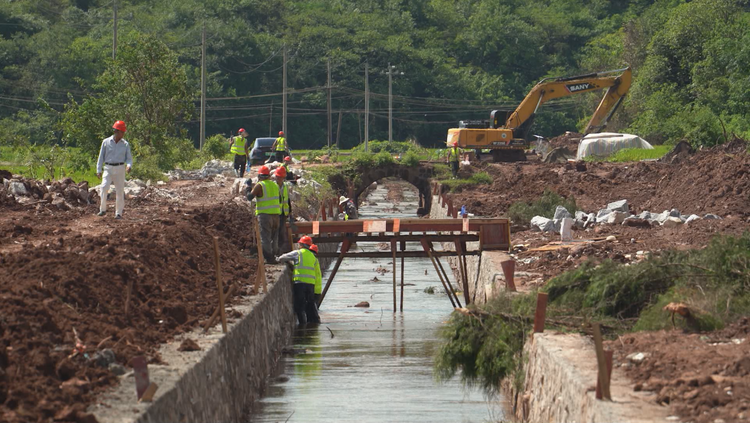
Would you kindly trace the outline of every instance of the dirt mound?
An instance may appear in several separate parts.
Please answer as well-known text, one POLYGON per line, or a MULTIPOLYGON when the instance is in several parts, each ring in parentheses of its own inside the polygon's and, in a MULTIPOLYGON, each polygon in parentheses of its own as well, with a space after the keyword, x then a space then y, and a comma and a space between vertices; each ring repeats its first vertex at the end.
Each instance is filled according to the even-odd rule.
POLYGON ((541 161, 545 163, 566 163, 570 159, 575 159, 576 155, 569 150, 568 148, 564 147, 559 147, 552 150, 545 154, 541 161))
POLYGON ((85 181, 76 184, 70 177, 51 182, 21 177, 4 177, 3 186, 0 190, 0 205, 13 206, 17 204, 50 206, 60 210, 66 210, 76 207, 86 207, 91 204, 96 204, 100 198, 95 191, 89 191, 89 184, 85 181))
MULTIPOLYGON (((100 348, 113 350, 117 362, 124 366, 136 354, 147 354, 152 362, 161 360, 155 352, 158 345, 209 317, 216 305, 216 291, 212 244, 214 235, 220 238, 222 272, 227 287, 230 281, 246 284, 252 280, 256 270, 256 260, 243 257, 237 246, 251 247, 252 238, 244 235, 254 232, 246 209, 232 202, 212 208, 200 208, 148 219, 144 216, 129 224, 125 222, 97 236, 61 233, 57 236, 47 236, 43 244, 24 243, 23 248, 0 254, 0 353, 0 420, 12 422, 83 419, 82 412, 99 392, 116 381, 109 370, 96 366, 90 358, 100 348), (76 334, 85 348, 73 357, 68 357, 76 350, 76 334), (130 286, 132 292, 129 302, 126 293, 130 286)), ((34 225, 14 224, 18 236, 34 237, 48 231, 52 221, 45 228, 41 217, 34 225)), ((62 214, 75 214, 73 209, 62 214)))
POLYGON ((660 159, 658 160, 660 161, 673 164, 677 163, 687 158, 691 155, 695 153, 695 149, 691 145, 685 141, 681 141, 673 147, 674 148, 660 159))
POLYGON ((470 213, 485 216, 499 216, 504 214, 512 203, 519 201, 530 202, 538 200, 545 190, 551 190, 565 197, 574 196, 580 209, 595 212, 614 200, 627 199, 635 213, 645 210, 659 212, 676 208, 684 214, 698 214, 713 213, 723 216, 731 214, 746 216, 750 213, 750 155, 743 145, 744 141, 740 140, 727 145, 700 151, 677 163, 646 162, 630 163, 588 163, 584 172, 558 164, 530 163, 496 164, 485 164, 484 168, 494 179, 492 186, 470 187, 452 196, 454 204, 466 205, 470 213))
POLYGON ((577 151, 581 138, 583 138, 583 134, 572 132, 566 132, 565 134, 549 139, 548 141, 551 149, 559 148, 564 147, 572 151, 577 151))
POLYGON ((634 391, 650 391, 655 393, 654 402, 671 407, 673 413, 686 420, 702 423, 716 422, 718 418, 728 422, 745 420, 748 414, 746 399, 750 396, 750 320, 746 318, 721 332, 687 335, 679 331, 645 332, 623 335, 620 340, 609 342, 608 347, 615 350, 615 363, 621 363, 634 383, 634 391), (642 352, 644 357, 641 363, 626 356, 642 352))

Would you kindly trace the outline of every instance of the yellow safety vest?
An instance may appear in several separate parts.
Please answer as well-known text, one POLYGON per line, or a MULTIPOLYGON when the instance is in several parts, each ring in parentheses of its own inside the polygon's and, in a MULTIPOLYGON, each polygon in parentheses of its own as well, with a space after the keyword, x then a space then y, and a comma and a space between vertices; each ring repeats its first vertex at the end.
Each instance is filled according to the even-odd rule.
POLYGON ((284 137, 278 137, 276 140, 276 151, 284 151, 286 150, 285 139, 284 137))
POLYGON ((450 161, 459 162, 460 150, 458 147, 454 147, 449 150, 450 160, 450 161))
POLYGON ((315 285, 317 278, 315 270, 315 267, 318 261, 314 254, 314 253, 303 247, 298 252, 298 263, 294 266, 293 281, 315 285))
POLYGON ((280 190, 281 194, 280 196, 281 214, 285 216, 289 216, 290 212, 289 201, 288 184, 283 183, 283 189, 280 190))
POLYGON ((263 191, 263 196, 256 198, 256 215, 262 214, 281 215, 281 208, 279 198, 279 185, 274 181, 267 179, 259 182, 263 191))
POLYGON ((314 290, 314 294, 321 294, 322 292, 322 274, 318 260, 316 260, 315 264, 316 280, 314 290))
POLYGON ((231 152, 234 154, 239 155, 245 155, 245 146, 246 140, 245 138, 241 136, 236 136, 238 137, 234 137, 234 143, 231 148, 231 152))

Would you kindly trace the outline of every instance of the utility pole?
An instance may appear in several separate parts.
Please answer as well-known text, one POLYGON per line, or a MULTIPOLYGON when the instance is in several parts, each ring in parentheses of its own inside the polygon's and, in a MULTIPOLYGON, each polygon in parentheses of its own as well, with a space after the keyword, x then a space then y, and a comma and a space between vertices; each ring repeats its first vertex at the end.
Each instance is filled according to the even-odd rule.
POLYGON ((331 113, 331 68, 330 59, 328 59, 327 64, 327 133, 328 141, 327 145, 330 150, 332 138, 331 113))
POLYGON ((369 70, 368 63, 365 63, 365 113, 364 134, 365 152, 369 152, 368 144, 369 136, 369 99, 370 95, 369 90, 369 70))
POLYGON ((341 109, 339 110, 338 123, 336 139, 336 147, 338 150, 340 142, 340 138, 342 119, 342 111, 341 109))
POLYGON ((117 0, 113 0, 113 50, 112 55, 113 61, 116 57, 117 41, 117 20, 118 22, 117 13, 117 0))
POLYGON ((284 133, 284 137, 288 139, 287 120, 287 52, 286 45, 284 45, 283 50, 283 95, 282 116, 282 130, 284 133))
POLYGON ((397 72, 395 66, 391 66, 389 61, 387 70, 388 78, 388 97, 389 107, 388 116, 388 139, 390 143, 392 140, 392 77, 394 74, 399 75, 404 75, 404 72, 397 72))
POLYGON ((205 120, 206 98, 206 43, 205 20, 202 27, 202 47, 201 70, 201 100, 200 123, 200 130, 199 143, 201 152, 204 145, 205 139, 205 120))

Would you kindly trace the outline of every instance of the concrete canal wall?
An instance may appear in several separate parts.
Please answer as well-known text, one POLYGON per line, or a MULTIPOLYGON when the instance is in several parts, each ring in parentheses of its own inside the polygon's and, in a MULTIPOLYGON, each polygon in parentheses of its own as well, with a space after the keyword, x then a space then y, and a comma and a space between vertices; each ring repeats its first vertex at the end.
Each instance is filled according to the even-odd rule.
MULTIPOLYGON (((205 335, 201 327, 161 347, 159 352, 166 365, 149 365, 150 380, 159 386, 153 401, 149 403, 137 403, 133 371, 121 376, 119 385, 100 397, 97 403, 87 410, 96 416, 99 422, 128 423, 201 422, 240 421, 254 401, 263 393, 268 377, 274 370, 282 348, 289 344, 296 321, 292 308, 291 270, 283 266, 267 266, 268 293, 242 298, 231 306, 243 316, 231 322, 226 335, 221 332, 221 325, 216 325, 205 335), (176 351, 184 338, 195 340, 202 350, 193 352, 176 351)), ((320 244, 321 251, 336 251, 337 245, 320 244)), ((330 260, 321 259, 321 268, 326 269, 330 260)))

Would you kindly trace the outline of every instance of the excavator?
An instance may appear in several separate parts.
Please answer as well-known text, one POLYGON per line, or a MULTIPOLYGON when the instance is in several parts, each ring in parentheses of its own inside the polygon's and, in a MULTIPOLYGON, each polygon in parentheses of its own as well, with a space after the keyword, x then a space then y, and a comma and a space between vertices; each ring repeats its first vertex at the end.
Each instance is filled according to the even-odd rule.
POLYGON ((632 80, 632 70, 628 67, 622 69, 569 77, 546 78, 536 84, 514 111, 509 113, 496 110, 491 112, 489 121, 483 120, 461 121, 458 128, 448 129, 447 144, 450 148, 455 141, 460 148, 477 150, 490 149, 494 161, 525 161, 525 150, 529 148, 528 136, 537 110, 545 102, 550 100, 607 88, 606 93, 593 115, 585 131, 586 134, 600 132, 616 110, 629 90, 632 80), (504 124, 500 120, 502 113, 506 113, 504 124))

